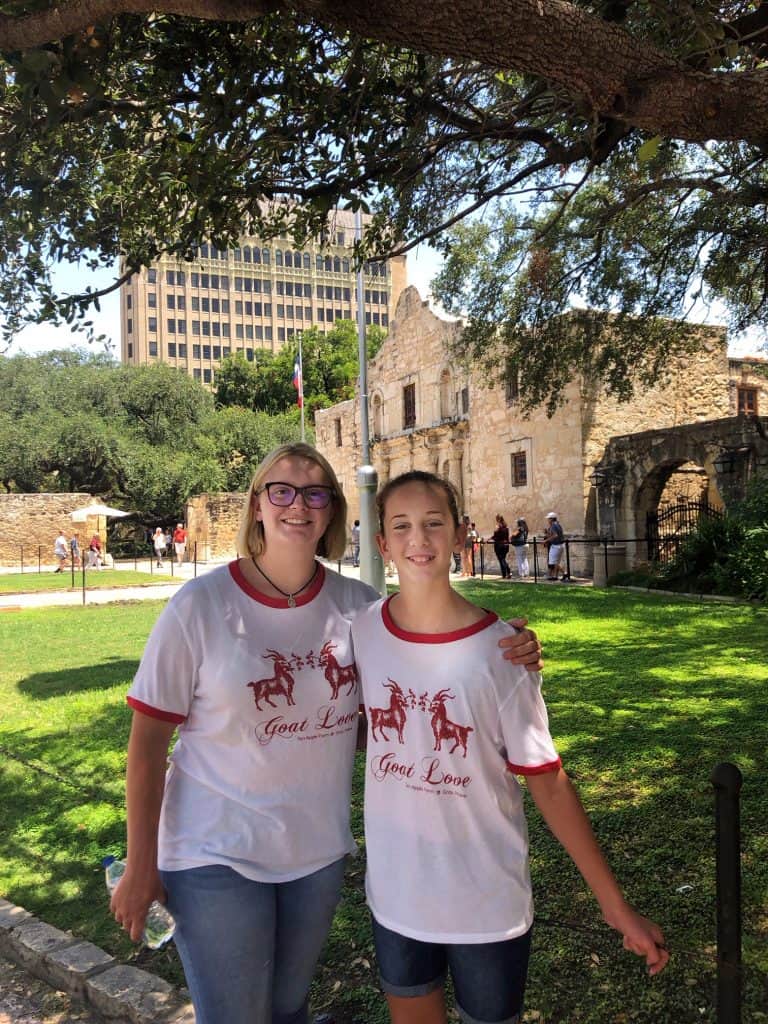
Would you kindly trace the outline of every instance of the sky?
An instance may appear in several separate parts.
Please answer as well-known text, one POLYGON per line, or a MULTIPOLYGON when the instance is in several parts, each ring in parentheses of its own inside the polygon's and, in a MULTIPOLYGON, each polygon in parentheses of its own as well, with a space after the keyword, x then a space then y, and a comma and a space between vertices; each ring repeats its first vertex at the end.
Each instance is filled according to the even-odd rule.
MULTIPOLYGON (((6 355, 14 355, 19 353, 38 354, 52 349, 82 347, 87 345, 85 336, 74 333, 65 327, 56 328, 50 325, 33 325, 24 329, 7 350, 6 355)), ((430 297, 430 283, 441 267, 441 256, 423 243, 408 254, 407 267, 408 283, 415 286, 424 300, 430 297)), ((88 318, 93 320, 96 334, 106 334, 113 342, 112 352, 118 359, 120 354, 119 291, 102 298, 100 311, 92 310, 88 318)), ((116 269, 96 273, 65 266, 56 278, 56 284, 63 293, 72 293, 88 287, 97 288, 105 287, 117 276, 116 269)), ((764 334, 748 333, 742 337, 729 340, 729 353, 733 355, 766 355, 765 349, 760 349, 765 340, 764 334)), ((700 318, 701 322, 713 324, 726 322, 721 310, 714 306, 708 315, 703 308, 698 314, 695 310, 692 319, 700 318)))

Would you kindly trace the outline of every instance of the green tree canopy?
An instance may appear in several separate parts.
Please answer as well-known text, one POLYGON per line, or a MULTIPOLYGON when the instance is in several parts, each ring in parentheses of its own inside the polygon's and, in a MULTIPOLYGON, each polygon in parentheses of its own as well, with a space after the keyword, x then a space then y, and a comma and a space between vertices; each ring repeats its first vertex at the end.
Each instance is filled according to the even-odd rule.
POLYGON ((206 491, 244 489, 257 464, 271 448, 300 435, 296 412, 275 416, 239 408, 215 409, 211 393, 184 373, 160 364, 141 368, 123 367, 81 351, 65 354, 51 353, 37 357, 0 358, 0 485, 7 491, 85 491, 135 512, 144 523, 171 522, 179 517, 189 496, 206 491))
POLYGON ((511 367, 531 358, 521 339, 547 335, 546 356, 535 363, 542 394, 556 397, 562 373, 599 370, 618 394, 626 394, 641 351, 643 373, 653 375, 669 353, 686 347, 678 333, 659 328, 658 317, 684 317, 696 295, 725 302, 733 329, 768 323, 768 181, 765 140, 768 135, 768 3, 611 0, 439 0, 429 5, 372 5, 359 2, 199 0, 181 5, 171 0, 1 0, 0 5, 0 301, 9 333, 29 316, 76 319, 83 303, 62 303, 51 288, 49 270, 60 259, 105 265, 119 253, 127 274, 167 252, 192 259, 202 239, 230 248, 245 229, 267 237, 287 231, 298 244, 327 230, 329 213, 338 203, 375 212, 359 254, 386 255, 430 239, 451 254, 440 297, 470 314, 469 339, 501 337, 511 367), (630 331, 596 316, 578 340, 560 315, 577 299, 619 316, 645 318, 630 331), (482 226, 452 237, 447 229, 482 211, 482 226), (477 229, 480 261, 469 253, 477 229))
MULTIPOLYGON (((221 406, 240 406, 273 414, 286 412, 297 406, 297 393, 293 385, 293 374, 298 345, 285 345, 277 353, 255 350, 253 362, 248 362, 240 351, 224 359, 216 375, 216 403, 221 406)), ((350 320, 339 320, 330 332, 324 333, 314 326, 302 333, 303 388, 305 408, 310 418, 315 410, 352 397, 359 372, 357 327, 350 320)), ((380 327, 373 325, 366 331, 366 349, 370 359, 377 353, 386 335, 380 327)))

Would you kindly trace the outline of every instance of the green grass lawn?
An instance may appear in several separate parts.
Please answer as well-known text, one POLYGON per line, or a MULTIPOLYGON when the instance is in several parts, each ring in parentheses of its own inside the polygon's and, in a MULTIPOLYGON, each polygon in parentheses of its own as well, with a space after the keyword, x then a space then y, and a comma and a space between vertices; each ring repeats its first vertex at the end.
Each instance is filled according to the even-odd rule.
MULTIPOLYGON (((714 1024, 714 970, 715 912, 712 769, 719 760, 733 760, 743 771, 742 818, 745 985, 745 1024, 768 1020, 765 998, 768 970, 768 778, 766 751, 768 711, 768 612, 752 607, 693 603, 658 596, 576 588, 523 587, 472 581, 462 585, 463 592, 504 615, 527 613, 545 643, 545 688, 553 734, 608 854, 633 903, 663 926, 674 958, 664 975, 649 982, 637 958, 621 952, 618 938, 601 925, 595 908, 576 872, 531 807, 529 820, 538 923, 529 980, 526 1020, 547 1024, 714 1024)), ((0 894, 50 921, 175 981, 181 977, 173 950, 136 953, 109 917, 100 863, 103 854, 124 852, 122 789, 129 716, 124 698, 144 641, 162 604, 148 603, 47 609, 4 614, 0 625, 0 894)), ((314 988, 315 1009, 332 1009, 340 1023, 384 1024, 387 1018, 378 988, 362 885, 365 864, 362 856, 349 866, 345 895, 314 988)), ((361 760, 353 800, 353 830, 362 838, 361 760)))
MULTIPOLYGON (((80 590, 82 586, 82 570, 75 569, 73 589, 71 570, 65 570, 61 573, 50 571, 40 573, 32 572, 0 574, 0 594, 5 595, 53 591, 80 590)), ((101 569, 103 570, 86 570, 86 588, 91 589, 136 586, 174 582, 170 573, 158 572, 154 573, 130 570, 101 569)))

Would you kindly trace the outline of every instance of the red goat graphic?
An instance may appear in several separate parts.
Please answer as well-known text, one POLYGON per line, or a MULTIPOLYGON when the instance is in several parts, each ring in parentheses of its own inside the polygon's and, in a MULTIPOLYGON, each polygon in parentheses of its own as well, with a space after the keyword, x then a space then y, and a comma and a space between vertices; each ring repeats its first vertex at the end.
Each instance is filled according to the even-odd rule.
POLYGON ((449 720, 447 716, 446 701, 455 697, 445 688, 434 695, 428 710, 432 712, 431 725, 435 740, 435 744, 433 750, 437 751, 441 750, 441 740, 453 740, 454 744, 449 753, 453 753, 460 745, 466 759, 468 734, 475 730, 470 726, 463 726, 449 720))
POLYGON ((322 647, 319 654, 319 663, 324 669, 324 675, 331 687, 332 692, 331 699, 336 700, 339 695, 340 686, 348 685, 347 696, 353 692, 358 678, 355 664, 340 665, 335 657, 331 652, 338 646, 328 641, 322 647))
POLYGON ((388 708, 369 708, 372 739, 377 740, 376 732, 378 728, 381 738, 388 743, 389 737, 384 733, 384 728, 394 728, 397 733, 399 743, 403 743, 403 731, 406 720, 406 699, 399 685, 390 678, 388 683, 383 685, 392 692, 388 708))
POLYGON ((274 696, 281 695, 285 697, 288 705, 296 705, 293 696, 294 680, 290 670, 291 666, 289 661, 281 654, 269 648, 264 655, 273 659, 274 667, 274 676, 247 683, 248 687, 252 688, 256 707, 261 710, 260 702, 264 700, 273 708, 277 708, 270 698, 274 696))

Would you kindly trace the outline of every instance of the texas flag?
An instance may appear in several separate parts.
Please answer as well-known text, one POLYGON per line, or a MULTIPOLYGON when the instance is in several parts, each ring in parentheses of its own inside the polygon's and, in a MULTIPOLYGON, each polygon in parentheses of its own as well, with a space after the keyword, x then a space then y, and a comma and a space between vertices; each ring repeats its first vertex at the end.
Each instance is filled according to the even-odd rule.
POLYGON ((292 383, 297 392, 297 404, 299 408, 303 408, 303 385, 301 359, 299 354, 297 353, 294 366, 293 380, 292 383))

